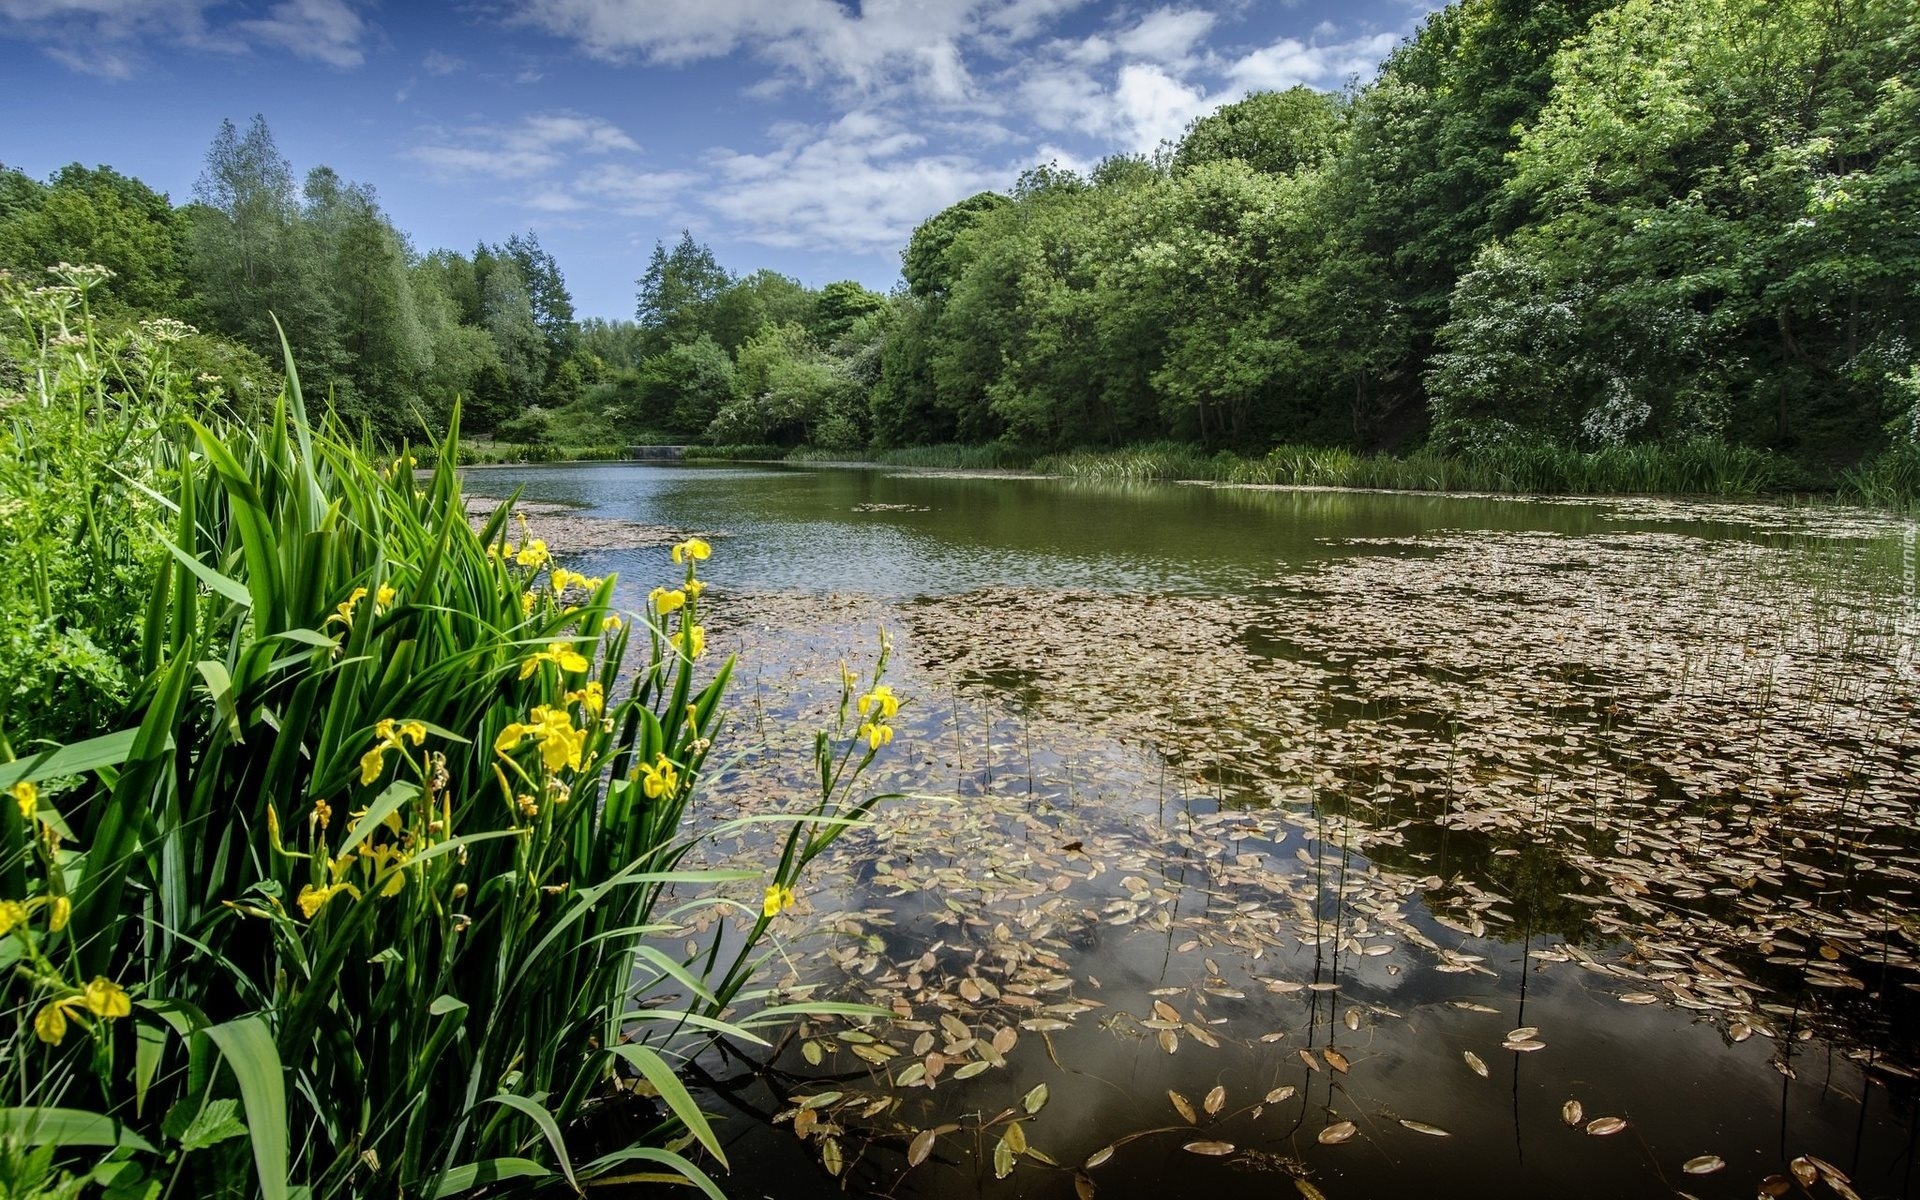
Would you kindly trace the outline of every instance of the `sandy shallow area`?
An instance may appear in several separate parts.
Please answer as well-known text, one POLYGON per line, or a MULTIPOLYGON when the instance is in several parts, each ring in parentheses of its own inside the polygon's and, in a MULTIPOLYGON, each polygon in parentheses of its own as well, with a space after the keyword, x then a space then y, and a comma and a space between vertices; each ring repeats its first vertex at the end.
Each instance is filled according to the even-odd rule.
MULTIPOLYGON (((524 532, 516 523, 508 539, 518 542, 530 536, 544 541, 551 553, 574 554, 613 549, 632 549, 671 545, 699 532, 615 518, 586 516, 572 506, 557 503, 522 500, 513 506, 513 512, 526 520, 524 532)), ((478 530, 504 502, 494 498, 470 495, 465 497, 467 516, 478 530)))

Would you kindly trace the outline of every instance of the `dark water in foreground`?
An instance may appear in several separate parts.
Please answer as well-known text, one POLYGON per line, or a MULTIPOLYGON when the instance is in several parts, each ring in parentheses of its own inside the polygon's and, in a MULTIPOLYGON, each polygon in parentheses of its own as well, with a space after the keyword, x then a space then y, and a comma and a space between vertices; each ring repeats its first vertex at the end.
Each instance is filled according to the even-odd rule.
MULTIPOLYGON (((1794 1159, 1816 1195, 1916 1195, 1916 902, 1916 678, 1901 525, 1866 513, 1632 500, 1581 502, 1181 487, 1099 488, 1058 481, 833 470, 594 466, 474 471, 468 490, 584 505, 584 512, 710 533, 714 644, 742 655, 724 803, 776 805, 799 789, 801 743, 823 714, 841 657, 870 662, 878 623, 897 640, 892 683, 907 699, 885 784, 913 794, 816 866, 772 976, 893 1010, 890 1023, 812 1022, 751 1060, 707 1057, 738 1196, 1445 1196, 1798 1195, 1794 1159)), ((659 547, 594 553, 581 567, 620 570, 631 601, 671 572, 659 547)), ((712 854, 751 864, 763 848, 728 843, 712 854)))

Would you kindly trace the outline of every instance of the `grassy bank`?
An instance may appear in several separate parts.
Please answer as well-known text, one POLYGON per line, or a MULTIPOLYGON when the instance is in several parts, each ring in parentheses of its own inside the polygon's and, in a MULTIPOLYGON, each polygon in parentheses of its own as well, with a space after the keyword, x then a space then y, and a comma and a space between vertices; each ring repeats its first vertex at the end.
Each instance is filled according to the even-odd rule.
MULTIPOLYGON (((1422 450, 1406 456, 1358 453, 1348 449, 1282 445, 1259 457, 1208 451, 1189 443, 1161 442, 1116 449, 1087 449, 1043 455, 1005 444, 941 445, 866 451, 768 445, 691 446, 684 451, 686 460, 809 463, 862 463, 905 468, 979 470, 1025 470, 1077 479, 1138 482, 1185 481, 1426 491, 1588 495, 1651 494, 1729 497, 1823 491, 1853 502, 1900 509, 1920 502, 1920 448, 1899 448, 1833 478, 1817 477, 1789 458, 1753 448, 1697 439, 1671 444, 1624 446, 1585 451, 1542 443, 1510 445, 1479 452, 1451 455, 1422 450)), ((543 461, 626 456, 623 448, 568 451, 541 448, 542 457, 504 455, 489 461, 543 461)))
POLYGON ((1649 493, 1726 496, 1759 494, 1794 487, 1801 474, 1788 460, 1760 451, 1702 440, 1666 446, 1629 446, 1587 452, 1549 445, 1517 445, 1463 456, 1421 452, 1405 457, 1360 454, 1347 450, 1283 445, 1256 459, 1225 453, 1210 456, 1195 446, 1163 443, 1112 451, 1079 451, 1038 459, 1034 469, 1075 478, 1127 480, 1200 480, 1217 482, 1421 490, 1572 494, 1649 493))
POLYGON ((537 463, 598 461, 623 461, 630 457, 631 450, 626 444, 606 443, 576 445, 503 443, 480 440, 461 440, 454 449, 459 465, 491 465, 537 463))

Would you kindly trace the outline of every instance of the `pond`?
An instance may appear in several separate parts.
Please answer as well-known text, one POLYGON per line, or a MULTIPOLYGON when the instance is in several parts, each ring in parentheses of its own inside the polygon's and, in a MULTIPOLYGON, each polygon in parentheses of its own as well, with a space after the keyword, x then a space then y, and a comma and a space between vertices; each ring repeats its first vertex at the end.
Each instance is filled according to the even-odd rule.
MULTIPOLYGON (((722 1114, 734 1196, 1541 1197, 1915 1194, 1920 838, 1912 526, 1861 510, 1633 499, 1555 500, 1189 486, 1100 487, 1059 480, 847 469, 605 465, 474 470, 467 490, 579 506, 582 514, 700 532, 711 538, 710 644, 741 657, 709 817, 774 808, 805 791, 812 731, 833 716, 841 660, 867 670, 883 625, 894 642, 889 681, 906 700, 878 785, 903 794, 815 866, 768 965, 774 983, 890 1010, 891 1021, 810 1020, 761 1050, 703 1058, 707 1104, 722 1114)), ((671 574, 663 546, 605 546, 576 565, 620 572, 629 605, 671 574)), ((765 865, 764 845, 713 843, 707 861, 765 865)))

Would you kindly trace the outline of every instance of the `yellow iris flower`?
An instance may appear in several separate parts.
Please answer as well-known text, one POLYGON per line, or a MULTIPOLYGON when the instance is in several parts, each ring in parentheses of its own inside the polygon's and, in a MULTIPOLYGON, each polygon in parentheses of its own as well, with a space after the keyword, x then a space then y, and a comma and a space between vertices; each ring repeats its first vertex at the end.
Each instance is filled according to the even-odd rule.
POLYGON ((679 777, 676 765, 664 755, 659 754, 654 764, 644 764, 636 769, 641 779, 643 792, 651 800, 675 794, 679 786, 679 777))
POLYGON ((859 697, 857 704, 858 710, 863 716, 875 711, 879 717, 890 719, 898 713, 899 702, 889 685, 879 684, 871 691, 859 697))
POLYGON ((30 821, 36 816, 38 801, 37 786, 33 783, 24 781, 14 784, 7 793, 16 800, 22 820, 30 821))
POLYGON ((560 771, 563 767, 580 770, 587 730, 573 728, 571 716, 566 709, 540 705, 532 708, 529 723, 510 723, 499 733, 494 745, 495 753, 504 756, 510 753, 529 736, 537 738, 543 762, 549 772, 560 771))
POLYGON ((796 897, 791 887, 776 884, 768 887, 763 897, 762 914, 769 918, 776 916, 782 911, 793 906, 796 902, 796 897))
POLYGON ((691 561, 705 561, 711 556, 711 546, 702 539, 695 537, 674 545, 671 551, 671 559, 676 564, 691 561))
POLYGON ((427 732, 424 724, 416 720, 398 722, 391 718, 383 718, 375 724, 375 744, 362 756, 360 781, 363 787, 373 784, 384 772, 386 755, 389 751, 402 749, 402 739, 409 740, 416 746, 423 744, 427 732))
POLYGON ((81 1009, 102 1021, 126 1018, 131 1012, 130 996, 121 986, 101 976, 96 976, 81 991, 51 1002, 42 1008, 34 1020, 35 1035, 49 1045, 58 1045, 64 1038, 71 1018, 79 1018, 81 1009))
POLYGON ((590 664, 571 644, 563 641, 555 641, 523 661, 519 679, 524 680, 532 676, 543 662, 552 662, 564 672, 581 672, 587 670, 590 664))
POLYGON ((649 604, 658 616, 663 617, 682 608, 687 603, 688 597, 686 592, 680 589, 667 589, 657 586, 648 595, 649 604))

